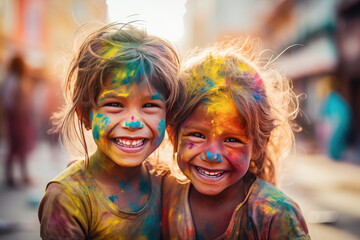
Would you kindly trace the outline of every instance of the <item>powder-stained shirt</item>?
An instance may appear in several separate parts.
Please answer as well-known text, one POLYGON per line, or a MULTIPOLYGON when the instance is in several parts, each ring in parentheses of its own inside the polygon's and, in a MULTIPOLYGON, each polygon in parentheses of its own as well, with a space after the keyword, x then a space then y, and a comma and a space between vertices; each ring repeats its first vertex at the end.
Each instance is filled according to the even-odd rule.
MULTIPOLYGON (((271 184, 257 177, 252 184, 248 193, 244 201, 235 208, 228 226, 225 232, 216 239, 276 239, 310 239, 307 227, 299 207, 296 203, 271 184)), ((196 236, 195 229, 188 200, 190 184, 179 184, 173 177, 165 177, 163 184, 162 230, 163 234, 163 239, 178 239, 195 240, 196 236)))
POLYGON ((48 183, 45 195, 40 204, 38 213, 41 226, 40 234, 43 239, 146 239, 161 239, 161 228, 160 224, 161 216, 161 198, 160 187, 162 178, 150 175, 150 192, 148 201, 140 211, 136 212, 127 212, 120 209, 109 199, 83 167, 83 161, 78 161, 66 169, 63 173, 48 183))

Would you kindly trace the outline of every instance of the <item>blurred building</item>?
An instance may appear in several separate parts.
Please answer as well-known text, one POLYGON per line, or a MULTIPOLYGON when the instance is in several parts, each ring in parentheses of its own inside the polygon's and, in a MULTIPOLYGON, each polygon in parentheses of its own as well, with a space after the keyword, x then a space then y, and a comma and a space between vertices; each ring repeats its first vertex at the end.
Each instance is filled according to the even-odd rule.
POLYGON ((262 38, 263 48, 274 50, 274 57, 278 54, 282 53, 277 62, 283 67, 288 77, 292 79, 297 93, 305 93, 306 97, 301 102, 301 107, 307 116, 297 119, 304 129, 302 134, 320 147, 324 147, 326 139, 331 135, 332 127, 324 124, 321 114, 324 100, 330 91, 336 91, 350 106, 352 111, 351 144, 358 144, 360 133, 359 101, 360 97, 359 80, 360 72, 358 68, 360 57, 360 30, 359 26, 360 16, 360 5, 358 0, 278 0, 274 1, 262 0, 188 0, 186 5, 187 13, 184 18, 186 39, 186 49, 190 49, 196 46, 202 47, 212 42, 222 39, 224 35, 235 36, 248 35, 262 38))
POLYGON ((337 10, 338 23, 337 36, 339 57, 338 74, 342 86, 344 86, 344 95, 350 104, 351 108, 353 111, 353 129, 351 139, 360 150, 360 68, 359 70, 360 62, 360 0, 347 0, 341 2, 337 10))
MULTIPOLYGON (((16 53, 20 53, 24 58, 29 70, 28 72, 34 84, 34 109, 36 109, 33 116, 44 136, 49 127, 48 120, 53 111, 57 111, 63 99, 61 94, 60 85, 65 76, 69 62, 76 46, 83 36, 82 33, 86 33, 90 29, 107 22, 107 7, 106 0, 20 0, 0 0, 0 85, 4 80, 7 64, 9 60, 16 53)), ((2 117, 2 111, 0 111, 0 121, 2 117)))
POLYGON ((75 33, 79 27, 85 23, 94 22, 101 22, 105 23, 107 20, 107 9, 106 0, 93 0, 91 1, 83 0, 3 0, 0 3, 0 62, 3 63, 15 51, 21 52, 26 58, 27 62, 31 67, 38 68, 45 68, 50 74, 57 72, 56 68, 60 63, 63 58, 73 50, 73 44, 75 33))

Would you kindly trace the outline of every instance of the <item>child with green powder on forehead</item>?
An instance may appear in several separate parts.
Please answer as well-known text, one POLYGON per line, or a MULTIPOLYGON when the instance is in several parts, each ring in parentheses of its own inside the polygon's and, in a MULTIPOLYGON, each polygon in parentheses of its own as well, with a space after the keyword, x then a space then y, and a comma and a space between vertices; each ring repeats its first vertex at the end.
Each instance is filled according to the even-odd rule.
POLYGON ((80 141, 84 149, 84 159, 77 160, 58 176, 48 183, 45 194, 40 204, 38 213, 41 226, 41 238, 46 239, 160 239, 161 231, 160 223, 161 217, 161 177, 152 172, 157 169, 156 164, 150 161, 148 157, 163 141, 166 126, 174 119, 176 103, 180 87, 176 80, 179 64, 178 56, 173 46, 164 39, 147 34, 145 31, 126 24, 121 26, 111 24, 100 29, 86 39, 71 64, 65 84, 66 107, 56 118, 64 140, 75 146, 75 141, 80 141), (91 155, 85 135, 90 130, 96 145, 96 151, 91 155))
POLYGON ((292 145, 294 137, 292 127, 292 121, 298 112, 298 102, 289 82, 271 63, 262 66, 251 40, 243 41, 238 39, 228 42, 224 42, 205 49, 195 50, 185 62, 180 71, 180 80, 185 82, 187 89, 187 98, 181 110, 182 114, 168 127, 169 136, 174 146, 174 163, 171 171, 175 177, 169 176, 164 179, 163 189, 162 222, 163 239, 309 239, 308 230, 300 209, 296 203, 276 187, 276 168, 278 162, 286 157, 292 145))

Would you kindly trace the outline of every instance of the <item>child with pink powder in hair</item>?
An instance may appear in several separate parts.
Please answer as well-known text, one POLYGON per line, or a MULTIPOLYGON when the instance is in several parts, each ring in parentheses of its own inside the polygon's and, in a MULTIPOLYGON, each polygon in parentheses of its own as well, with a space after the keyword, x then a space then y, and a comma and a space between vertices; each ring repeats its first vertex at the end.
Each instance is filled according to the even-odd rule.
POLYGON ((309 239, 308 230, 299 206, 276 187, 276 169, 278 161, 285 158, 292 146, 294 138, 292 121, 298 113, 298 101, 288 80, 269 64, 262 67, 251 42, 247 41, 234 40, 203 49, 194 51, 185 62, 180 73, 180 80, 184 81, 187 87, 187 97, 181 114, 168 128, 169 136, 174 146, 175 154, 175 162, 172 171, 176 178, 169 176, 163 181, 162 231, 164 239, 309 239))

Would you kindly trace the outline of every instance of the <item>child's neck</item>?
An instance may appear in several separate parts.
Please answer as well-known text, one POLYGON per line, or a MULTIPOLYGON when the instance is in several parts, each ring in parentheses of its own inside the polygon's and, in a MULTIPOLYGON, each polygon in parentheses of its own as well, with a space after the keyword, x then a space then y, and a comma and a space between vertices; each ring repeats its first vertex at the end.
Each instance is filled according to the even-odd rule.
POLYGON ((89 165, 88 169, 93 178, 111 201, 121 209, 130 212, 136 212, 143 208, 148 200, 150 195, 150 186, 151 186, 149 174, 144 164, 134 167, 123 167, 118 165, 101 152, 97 151, 90 159, 89 165))
POLYGON ((199 202, 210 207, 215 207, 219 205, 228 205, 232 202, 240 203, 241 202, 245 199, 247 192, 247 187, 244 181, 242 180, 241 180, 224 190, 220 193, 216 195, 206 195, 199 192, 192 185, 190 192, 190 200, 195 199, 199 202), (240 189, 242 190, 244 191, 240 191, 240 189))
POLYGON ((234 211, 239 204, 244 201, 248 192, 249 188, 248 184, 245 181, 241 180, 240 181, 216 195, 205 195, 199 192, 192 186, 189 195, 189 201, 196 231, 197 237, 202 237, 205 239, 214 239, 222 235, 226 231, 234 211))
POLYGON ((145 168, 142 164, 138 166, 134 167, 127 167, 119 166, 103 153, 101 151, 97 150, 95 154, 91 156, 88 168, 92 175, 104 178, 114 179, 121 180, 131 181, 133 178, 138 180, 140 176, 146 174, 145 168))

